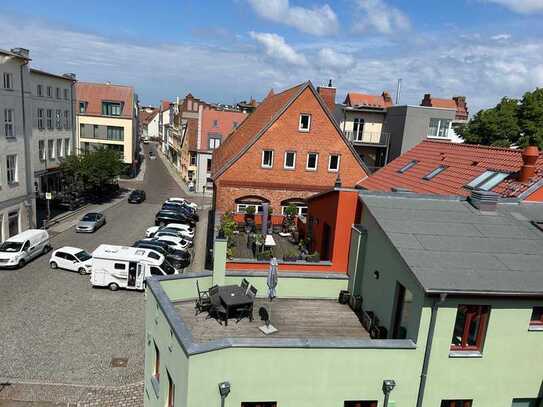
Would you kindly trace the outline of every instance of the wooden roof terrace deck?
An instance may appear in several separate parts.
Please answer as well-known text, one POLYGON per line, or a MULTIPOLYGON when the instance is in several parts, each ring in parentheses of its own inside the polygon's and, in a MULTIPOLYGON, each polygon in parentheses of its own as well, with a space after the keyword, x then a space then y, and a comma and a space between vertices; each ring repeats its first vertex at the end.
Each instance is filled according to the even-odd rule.
POLYGON ((302 338, 325 339, 369 339, 369 334, 363 327, 354 312, 346 305, 340 304, 334 300, 282 299, 276 299, 271 303, 266 299, 257 298, 254 305, 254 319, 252 323, 246 318, 237 323, 234 318, 229 320, 228 326, 220 325, 215 319, 206 319, 208 313, 202 313, 196 316, 194 310, 194 301, 174 302, 174 306, 187 326, 191 330, 194 341, 200 343, 223 338, 302 338), (259 319, 258 310, 264 304, 271 308, 271 324, 279 330, 275 334, 266 336, 257 328, 265 324, 259 319))

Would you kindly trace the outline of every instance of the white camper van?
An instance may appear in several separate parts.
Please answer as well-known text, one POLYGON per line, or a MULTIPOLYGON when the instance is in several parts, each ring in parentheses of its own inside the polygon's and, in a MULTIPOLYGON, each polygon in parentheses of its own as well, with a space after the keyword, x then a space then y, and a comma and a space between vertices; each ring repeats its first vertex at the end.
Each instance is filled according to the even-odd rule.
POLYGON ((176 273, 173 267, 165 260, 164 256, 153 250, 149 249, 110 245, 101 245, 92 252, 92 268, 90 281, 92 286, 108 287, 113 291, 123 288, 140 290, 144 290, 144 279, 152 275, 167 275, 176 273))
POLYGON ((20 268, 39 255, 47 253, 51 248, 49 241, 49 236, 47 230, 37 229, 30 229, 11 237, 3 242, 0 246, 0 268, 20 268))

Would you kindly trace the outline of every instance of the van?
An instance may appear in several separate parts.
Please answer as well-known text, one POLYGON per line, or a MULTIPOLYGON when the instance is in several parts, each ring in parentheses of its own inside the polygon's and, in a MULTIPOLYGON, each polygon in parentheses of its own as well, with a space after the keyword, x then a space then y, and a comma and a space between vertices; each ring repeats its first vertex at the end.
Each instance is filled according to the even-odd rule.
POLYGON ((145 287, 145 279, 153 275, 170 275, 176 273, 175 269, 170 265, 163 255, 151 249, 111 245, 101 245, 92 252, 91 283, 92 287, 108 287, 113 291, 123 288, 134 290, 143 290, 145 287))
POLYGON ((30 229, 11 237, 3 242, 0 246, 0 268, 20 268, 33 259, 38 256, 46 253, 51 249, 48 232, 41 229, 30 229))

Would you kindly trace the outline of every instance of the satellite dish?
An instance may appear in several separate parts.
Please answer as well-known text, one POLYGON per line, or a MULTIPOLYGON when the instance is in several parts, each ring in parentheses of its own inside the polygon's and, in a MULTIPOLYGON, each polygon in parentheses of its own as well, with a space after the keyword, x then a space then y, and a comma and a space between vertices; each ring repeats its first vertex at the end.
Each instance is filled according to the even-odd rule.
POLYGON ((260 307, 258 312, 261 320, 265 322, 266 326, 269 326, 270 324, 269 312, 268 311, 264 306, 260 307))

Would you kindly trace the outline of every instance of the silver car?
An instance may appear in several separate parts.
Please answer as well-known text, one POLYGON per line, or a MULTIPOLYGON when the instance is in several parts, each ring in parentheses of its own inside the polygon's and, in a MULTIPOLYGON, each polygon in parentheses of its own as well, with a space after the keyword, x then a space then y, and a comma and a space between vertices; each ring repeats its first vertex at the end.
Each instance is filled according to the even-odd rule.
POLYGON ((104 215, 100 213, 90 212, 85 215, 79 222, 76 227, 76 232, 83 233, 92 233, 102 226, 106 224, 106 219, 104 215))

